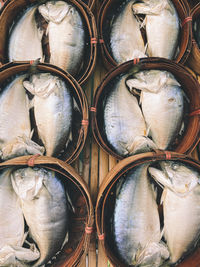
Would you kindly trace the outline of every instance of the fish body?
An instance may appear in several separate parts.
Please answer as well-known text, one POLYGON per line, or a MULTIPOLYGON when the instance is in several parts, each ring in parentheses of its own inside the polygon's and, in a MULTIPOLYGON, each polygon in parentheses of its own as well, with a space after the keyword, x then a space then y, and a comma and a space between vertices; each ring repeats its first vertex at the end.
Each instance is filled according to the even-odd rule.
POLYGON ((117 197, 114 212, 114 234, 117 248, 121 257, 124 259, 127 264, 139 266, 158 266, 162 262, 162 258, 168 258, 169 254, 167 249, 164 245, 159 243, 161 238, 159 217, 157 203, 156 204, 155 194, 147 176, 147 171, 149 164, 143 164, 129 172, 125 180, 117 197), (148 265, 141 265, 145 263, 148 265))
POLYGON ((162 196, 164 216, 164 236, 167 242, 169 248, 170 254, 170 259, 171 263, 176 263, 187 252, 194 247, 200 236, 200 228, 199 224, 200 220, 200 208, 199 204, 200 198, 200 189, 199 180, 200 176, 198 172, 190 168, 179 162, 170 161, 161 163, 162 170, 157 169, 152 167, 149 168, 149 172, 155 180, 164 186, 164 190, 162 196))
POLYGON ((142 109, 147 126, 149 130, 149 134, 152 138, 158 148, 163 150, 167 149, 174 140, 176 136, 179 132, 181 128, 183 118, 184 104, 184 96, 183 91, 179 84, 171 73, 163 71, 152 70, 146 71, 136 74, 136 79, 128 80, 129 88, 136 88, 141 90, 141 99, 142 109))
POLYGON ((140 3, 137 3, 133 5, 134 14, 146 14, 146 18, 145 25, 146 23, 147 46, 147 53, 149 57, 162 57, 170 59, 173 59, 177 48, 179 32, 179 20, 178 15, 172 1, 168 0, 145 0, 140 3))
POLYGON ((110 41, 112 53, 114 58, 118 64, 125 62, 134 58, 146 57, 145 52, 145 48, 143 39, 140 30, 140 25, 138 21, 133 13, 132 8, 132 6, 135 1, 129 1, 131 2, 127 2, 123 8, 121 13, 117 16, 112 26, 111 33, 110 41))
POLYGON ((64 69, 70 73, 70 74, 75 75, 80 68, 81 62, 83 58, 84 46, 84 36, 85 36, 82 19, 75 7, 63 1, 49 1, 41 6, 40 5, 38 9, 41 14, 48 22, 48 31, 50 51, 50 63, 64 69))
POLYGON ((14 171, 11 178, 14 189, 20 199, 23 212, 26 221, 29 228, 30 234, 37 245, 40 252, 40 259, 32 266, 40 266, 46 263, 60 250, 68 230, 68 217, 67 202, 65 194, 65 190, 62 184, 53 171, 48 171, 42 168, 25 168, 14 171))
POLYGON ((36 6, 33 6, 28 9, 15 26, 11 32, 9 43, 8 51, 9 55, 9 61, 20 61, 35 60, 39 58, 43 61, 42 41, 41 43, 43 33, 44 32, 39 29, 38 28, 35 19, 36 6))
MULTIPOLYGON (((24 219, 20 204, 18 197, 14 191, 12 187, 12 186, 10 178, 11 169, 6 169, 1 172, 0 179, 0 216, 1 220, 0 225, 0 252, 3 247, 7 245, 22 246, 24 239, 24 219)), ((1 263, 1 259, 0 257, 0 261, 1 263)))
POLYGON ((115 86, 109 95, 106 100, 104 111, 104 115, 105 129, 106 135, 109 142, 119 154, 123 156, 138 153, 142 151, 148 151, 156 147, 152 141, 146 137, 146 125, 136 97, 131 94, 126 87, 125 81, 127 77, 124 74, 117 82, 115 86))
POLYGON ((64 149, 69 137, 70 132, 71 128, 72 116, 72 99, 69 91, 65 84, 62 80, 55 76, 53 76, 49 73, 43 73, 39 74, 33 75, 31 81, 25 81, 24 84, 25 88, 31 92, 34 96, 34 114, 39 135, 45 147, 47 156, 52 156, 58 155, 61 150, 64 149))
POLYGON ((23 82, 25 78, 25 75, 21 75, 14 79, 3 91, 0 97, 0 155, 3 160, 6 160, 15 157, 30 154, 40 154, 40 155, 44 153, 44 149, 31 140, 31 127, 29 113, 30 104, 23 85, 23 82))
POLYGON ((23 86, 23 81, 26 75, 21 75, 13 80, 3 91, 0 97, 0 138, 1 148, 5 143, 9 143, 12 140, 18 136, 27 135, 25 136, 30 136, 31 130, 29 115, 29 104, 27 96, 25 90, 23 86))

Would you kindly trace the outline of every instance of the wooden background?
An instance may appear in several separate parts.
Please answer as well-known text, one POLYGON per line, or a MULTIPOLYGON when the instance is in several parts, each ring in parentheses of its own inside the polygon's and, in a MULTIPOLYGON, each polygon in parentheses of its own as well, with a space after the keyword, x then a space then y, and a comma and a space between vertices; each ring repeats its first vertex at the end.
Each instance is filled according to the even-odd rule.
MULTIPOLYGON (((95 208, 96 200, 97 196, 99 187, 102 181, 110 170, 117 164, 117 160, 110 156, 101 149, 97 144, 92 135, 91 124, 89 126, 89 130, 85 146, 78 160, 75 161, 72 165, 79 173, 87 183, 89 187, 93 202, 95 208)), ((91 237, 90 247, 86 258, 83 258, 81 263, 78 267, 114 267, 108 260, 102 248, 98 243, 96 232, 94 232, 91 237)), ((93 106, 92 105, 92 101, 94 93, 96 89, 100 83, 107 72, 103 65, 101 58, 100 50, 98 48, 97 55, 97 60, 95 69, 93 74, 88 81, 83 87, 85 91, 88 101, 89 107, 93 106)), ((99 9, 100 1, 96 1, 95 6, 93 12, 97 19, 97 12, 99 9)), ((197 149, 190 155, 198 160, 197 149)), ((200 82, 200 77, 196 77, 199 78, 200 82)))

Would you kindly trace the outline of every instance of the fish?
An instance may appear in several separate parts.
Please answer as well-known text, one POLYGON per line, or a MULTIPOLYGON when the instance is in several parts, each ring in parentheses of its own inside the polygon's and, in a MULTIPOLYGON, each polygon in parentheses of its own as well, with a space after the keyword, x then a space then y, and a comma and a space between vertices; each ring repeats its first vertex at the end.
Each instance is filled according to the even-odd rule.
POLYGON ((13 187, 20 200, 23 213, 27 224, 29 228, 29 234, 35 242, 40 252, 40 257, 33 265, 34 267, 42 265, 46 263, 60 250, 65 238, 66 234, 68 231, 68 209, 65 191, 65 189, 60 179, 58 179, 54 171, 44 169, 44 168, 29 167, 18 169, 11 174, 11 179, 13 187))
POLYGON ((31 138, 31 126, 30 119, 29 115, 30 103, 23 84, 26 75, 21 75, 17 77, 3 89, 0 98, 0 154, 2 159, 7 159, 28 154, 43 154, 44 149, 30 140, 31 138))
MULTIPOLYGON (((12 185, 10 177, 12 170, 12 168, 7 168, 3 170, 2 169, 0 176, 0 216, 1 220, 0 225, 0 251, 4 246, 9 245, 18 246, 22 246, 22 245, 24 241, 24 219, 22 211, 20 206, 20 202, 17 196, 12 187, 12 185)), ((1 257, 0 260, 1 262, 1 257)))
POLYGON ((42 63, 44 60, 42 46, 42 42, 43 30, 39 29, 37 26, 35 19, 35 13, 37 9, 37 6, 33 6, 27 9, 27 10, 17 23, 14 26, 9 36, 8 49, 8 53, 9 61, 22 61, 35 60, 39 58, 42 63))
POLYGON ((48 23, 48 27, 47 32, 49 38, 50 56, 50 63, 55 65, 67 71, 72 75, 76 75, 80 69, 83 58, 85 44, 84 46, 85 34, 84 27, 82 19, 77 9, 73 6, 63 1, 49 1, 44 4, 39 6, 38 10, 48 23))
POLYGON ((154 70, 149 70, 136 73, 133 78, 127 81, 127 85, 133 94, 135 89, 142 91, 141 92, 141 97, 140 99, 142 107, 142 111, 149 131, 149 135, 152 139, 159 149, 164 150, 168 149, 175 139, 175 138, 179 133, 181 129, 183 121, 184 107, 184 97, 185 95, 179 83, 171 73, 166 71, 154 70))
POLYGON ((155 150, 157 148, 153 141, 146 136, 147 130, 144 118, 143 116, 136 97, 130 93, 125 83, 126 81, 127 75, 122 75, 115 83, 112 90, 109 94, 105 101, 104 108, 104 119, 105 131, 107 139, 110 144, 115 150, 119 155, 124 156, 155 150))
POLYGON ((149 170, 150 175, 163 187, 162 199, 164 216, 164 236, 170 252, 170 263, 176 263, 191 250, 194 249, 196 243, 200 237, 200 208, 199 204, 200 198, 200 184, 199 186, 200 176, 199 172, 183 163, 178 161, 161 161, 160 165, 161 169, 150 167, 149 170))
POLYGON ((171 0, 142 0, 144 1, 133 4, 133 14, 141 14, 146 15, 145 20, 146 31, 147 39, 147 53, 149 57, 162 57, 170 59, 174 58, 177 48, 180 29, 179 22, 179 18, 176 10, 171 0))
POLYGON ((62 149, 64 149, 69 140, 70 135, 71 131, 72 117, 72 98, 70 94, 70 91, 63 80, 56 76, 54 76, 49 73, 41 73, 32 75, 29 81, 24 81, 23 84, 26 89, 32 94, 34 95, 33 101, 34 113, 37 128, 39 136, 43 143, 46 150, 46 156, 55 156, 59 154, 62 149))
POLYGON ((26 233, 24 231, 25 226, 23 213, 21 208, 19 199, 14 190, 13 189, 10 177, 13 170, 12 168, 7 168, 2 170, 0 176, 0 216, 1 220, 0 227, 0 266, 14 266, 18 267, 22 265, 15 257, 19 257, 24 260, 25 259, 29 260, 31 259, 36 260, 39 256, 36 249, 35 251, 30 250, 27 248, 23 248, 22 246, 26 237, 26 233))
POLYGON ((145 52, 146 49, 144 43, 140 29, 140 24, 139 22, 133 13, 132 9, 133 3, 134 5, 135 0, 134 1, 130 1, 126 3, 123 7, 121 11, 116 17, 111 27, 110 40, 110 45, 113 57, 118 64, 120 64, 126 61, 136 58, 146 57, 145 52))
POLYGON ((129 171, 116 198, 114 210, 114 237, 118 252, 121 257, 128 265, 141 266, 152 266, 156 267, 161 265, 161 263, 169 257, 169 251, 165 244, 161 240, 162 235, 160 228, 160 222, 157 203, 156 202, 156 194, 149 180, 147 172, 150 163, 146 163, 136 167, 129 171))

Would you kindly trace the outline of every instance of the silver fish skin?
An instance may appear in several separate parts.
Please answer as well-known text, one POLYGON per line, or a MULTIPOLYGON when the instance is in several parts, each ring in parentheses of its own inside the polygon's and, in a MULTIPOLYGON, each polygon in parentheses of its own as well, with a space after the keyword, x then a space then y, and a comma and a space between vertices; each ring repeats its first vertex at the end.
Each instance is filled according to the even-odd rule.
POLYGON ((43 61, 42 40, 43 31, 37 28, 37 25, 35 19, 35 13, 37 8, 38 7, 34 6, 29 8, 14 27, 10 34, 9 41, 8 53, 9 55, 9 61, 20 61, 35 60, 39 58, 40 58, 41 63, 43 61))
POLYGON ((0 155, 3 160, 6 160, 14 157, 21 156, 29 154, 40 154, 40 155, 44 153, 44 149, 31 140, 31 127, 30 123, 29 112, 30 104, 23 85, 23 82, 26 76, 25 75, 21 75, 14 79, 3 91, 0 97, 0 155))
POLYGON ((147 47, 147 53, 149 57, 162 57, 170 59, 173 59, 177 48, 178 42, 179 31, 180 31, 178 14, 171 0, 144 0, 140 3, 134 3, 133 8, 134 14, 146 14, 146 21, 147 47))
POLYGON ((154 179, 160 184, 165 187, 162 194, 163 207, 164 215, 164 236, 167 242, 169 248, 170 254, 170 259, 171 263, 175 263, 184 256, 184 254, 194 247, 196 243, 200 236, 199 234, 200 232, 200 208, 199 204, 200 198, 200 184, 199 186, 200 175, 198 172, 190 168, 179 162, 170 161, 168 162, 161 162, 162 170, 152 167, 149 168, 149 172, 154 179))
POLYGON ((142 109, 144 116, 149 132, 149 134, 159 149, 166 150, 169 146, 174 140, 176 136, 179 132, 181 128, 183 120, 184 102, 184 94, 182 89, 180 85, 171 73, 165 71, 153 70, 148 71, 143 71, 136 74, 134 79, 127 81, 127 84, 132 92, 135 88, 141 91, 141 96, 140 100, 142 105, 142 109))
POLYGON ((146 57, 145 52, 145 47, 141 32, 140 31, 140 24, 133 13, 132 9, 133 3, 134 5, 135 0, 133 1, 127 2, 123 8, 122 12, 117 16, 112 26, 111 30, 110 43, 113 56, 117 63, 119 64, 132 59, 137 58, 146 57))
MULTIPOLYGON (((10 177, 12 169, 6 169, 2 171, 1 170, 0 179, 0 216, 1 220, 0 225, 0 250, 7 245, 22 246, 24 239, 24 219, 22 211, 20 206, 20 202, 17 196, 12 187, 10 177)), ((1 256, 0 258, 0 263, 1 261, 1 256)))
POLYGON ((161 238, 160 225, 158 210, 155 193, 148 179, 147 172, 149 164, 143 164, 137 167, 136 167, 128 173, 125 181, 116 199, 114 214, 114 233, 116 245, 121 256, 127 264, 137 266, 153 266, 155 267, 160 266, 164 259, 169 258, 169 253, 167 248, 164 244, 160 242, 161 238))
POLYGON ((55 65, 65 70, 71 74, 75 76, 81 66, 84 50, 84 42, 85 34, 82 19, 79 13, 76 8, 63 1, 48 1, 48 2, 38 7, 38 9, 41 14, 48 22, 48 31, 50 51, 50 63, 55 65))
POLYGON ((39 74, 33 75, 30 81, 24 81, 24 87, 31 92, 34 96, 33 104, 34 108, 34 113, 39 136, 41 139, 45 147, 47 156, 54 156, 58 155, 61 150, 65 148, 67 141, 68 141, 71 128, 72 118, 72 98, 69 89, 66 87, 65 82, 58 77, 54 76, 49 73, 43 73, 39 74))
POLYGON ((105 130, 107 138, 109 142, 120 155, 124 156, 152 150, 156 148, 156 145, 150 139, 146 137, 146 125, 141 111, 136 97, 129 92, 125 84, 127 76, 124 74, 116 84, 112 91, 109 95, 106 100, 104 111, 105 130))
POLYGON ((38 246, 40 253, 40 258, 33 266, 40 266, 46 263, 60 250, 68 230, 68 211, 65 190, 60 180, 56 177, 55 172, 41 168, 32 168, 27 168, 19 169, 12 173, 11 179, 13 187, 20 199, 23 212, 26 221, 29 228, 30 234, 38 246))
POLYGON ((25 136, 30 136, 31 130, 29 115, 29 102, 25 90, 23 86, 23 81, 26 75, 21 75, 13 80, 3 91, 0 96, 0 147, 16 138, 18 136, 27 135, 25 136))

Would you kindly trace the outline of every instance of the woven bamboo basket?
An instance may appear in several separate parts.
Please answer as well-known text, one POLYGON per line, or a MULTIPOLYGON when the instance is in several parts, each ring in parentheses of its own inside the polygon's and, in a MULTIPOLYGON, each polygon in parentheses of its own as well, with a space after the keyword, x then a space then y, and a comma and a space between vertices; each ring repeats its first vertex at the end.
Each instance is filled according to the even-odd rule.
POLYGON ((143 59, 131 61, 126 62, 112 69, 105 77, 101 83, 98 87, 95 93, 93 101, 93 107, 91 108, 92 114, 92 126, 93 134, 98 144, 109 154, 113 156, 118 159, 122 159, 122 157, 114 151, 112 147, 108 142, 105 134, 104 125, 103 106, 103 102, 105 98, 108 93, 112 88, 112 82, 115 78, 121 74, 127 73, 135 66, 139 71, 156 69, 157 70, 163 70, 171 72, 175 77, 181 85, 190 102, 188 111, 185 111, 184 118, 187 124, 184 133, 178 141, 172 146, 174 147, 169 149, 180 153, 188 153, 192 151, 198 143, 200 136, 200 122, 198 114, 198 111, 200 107, 200 87, 198 81, 187 71, 185 67, 172 61, 166 59, 156 58, 143 58, 143 59))
MULTIPOLYGON (((83 63, 78 72, 74 75, 76 79, 81 84, 85 82, 91 74, 94 68, 96 62, 97 44, 97 32, 95 19, 93 14, 88 6, 81 1, 70 0, 69 3, 77 8, 82 18, 85 32, 85 39, 84 58, 83 63)), ((0 63, 4 64, 8 62, 8 46, 9 32, 13 26, 23 13, 29 6, 37 4, 39 2, 36 0, 32 0, 27 2, 26 0, 14 1, 16 0, 10 0, 5 2, 2 9, 0 11, 0 63)), ((48 55, 46 60, 48 61, 49 53, 48 37, 42 39, 43 52, 48 55)), ((43 22, 42 26, 46 32, 47 23, 43 22)))
POLYGON ((89 191, 87 186, 84 181, 71 166, 58 159, 50 157, 38 156, 26 156, 20 157, 1 163, 0 164, 0 169, 11 168, 11 167, 20 168, 32 167, 43 168, 47 170, 54 170, 58 178, 62 180, 67 189, 69 194, 75 211, 69 214, 69 240, 62 249, 55 259, 52 259, 51 264, 44 265, 46 266, 62 267, 69 266, 77 266, 82 259, 84 254, 88 253, 87 252, 90 241, 90 233, 91 235, 94 220, 93 207, 89 191))
MULTIPOLYGON (((77 104, 80 111, 74 110, 72 114, 73 118, 72 119, 72 140, 60 155, 57 157, 68 163, 70 163, 76 159, 80 153, 85 143, 86 138, 88 130, 88 106, 86 97, 84 92, 79 84, 72 76, 61 69, 49 64, 45 63, 40 63, 34 66, 34 62, 30 63, 31 62, 26 62, 22 63, 12 62, 13 63, 4 64, 0 69, 0 82, 1 88, 5 88, 6 84, 10 82, 16 75, 28 73, 32 70, 36 72, 47 72, 57 76, 64 80, 77 104)), ((33 138, 36 143, 40 142, 40 141, 37 135, 37 129, 33 138)), ((33 119, 33 128, 36 127, 33 119)))
MULTIPOLYGON (((189 56, 187 61, 187 65, 195 72, 199 75, 200 75, 200 48, 197 43, 195 39, 194 33, 193 30, 193 26, 191 23, 192 39, 192 47, 191 52, 189 56)), ((198 4, 197 4, 192 8, 191 13, 192 21, 194 22, 199 16, 200 18, 200 4, 198 1, 198 4)))
MULTIPOLYGON (((200 171, 200 163, 192 158, 186 155, 173 152, 166 151, 160 152, 155 153, 150 152, 143 154, 136 155, 122 160, 109 172, 103 181, 100 187, 97 199, 95 211, 96 211, 95 219, 99 240, 106 254, 113 266, 125 267, 129 265, 126 265, 120 258, 117 251, 116 251, 114 239, 112 235, 111 224, 111 219, 113 214, 116 195, 116 185, 120 178, 122 178, 126 173, 128 171, 144 163, 154 163, 165 160, 173 160, 187 164, 192 167, 199 171, 200 171)), ((189 254, 176 266, 180 267, 199 266, 200 260, 199 253, 200 249, 196 248, 195 250, 189 254)))
MULTIPOLYGON (((111 49, 109 43, 110 43, 109 38, 109 33, 110 31, 109 26, 115 14, 117 9, 124 1, 120 0, 115 1, 113 0, 108 0, 110 1, 105 0, 102 4, 98 14, 97 25, 99 37, 100 47, 102 57, 106 68, 109 69, 116 66, 117 64, 112 55, 111 49)), ((176 62, 184 63, 186 60, 190 52, 192 44, 191 39, 191 33, 190 28, 191 20, 188 20, 189 14, 189 6, 187 0, 182 0, 180 1, 176 0, 172 0, 173 3, 177 11, 180 21, 181 29, 180 27, 179 46, 179 51, 177 55, 174 59, 175 63, 176 62)))

